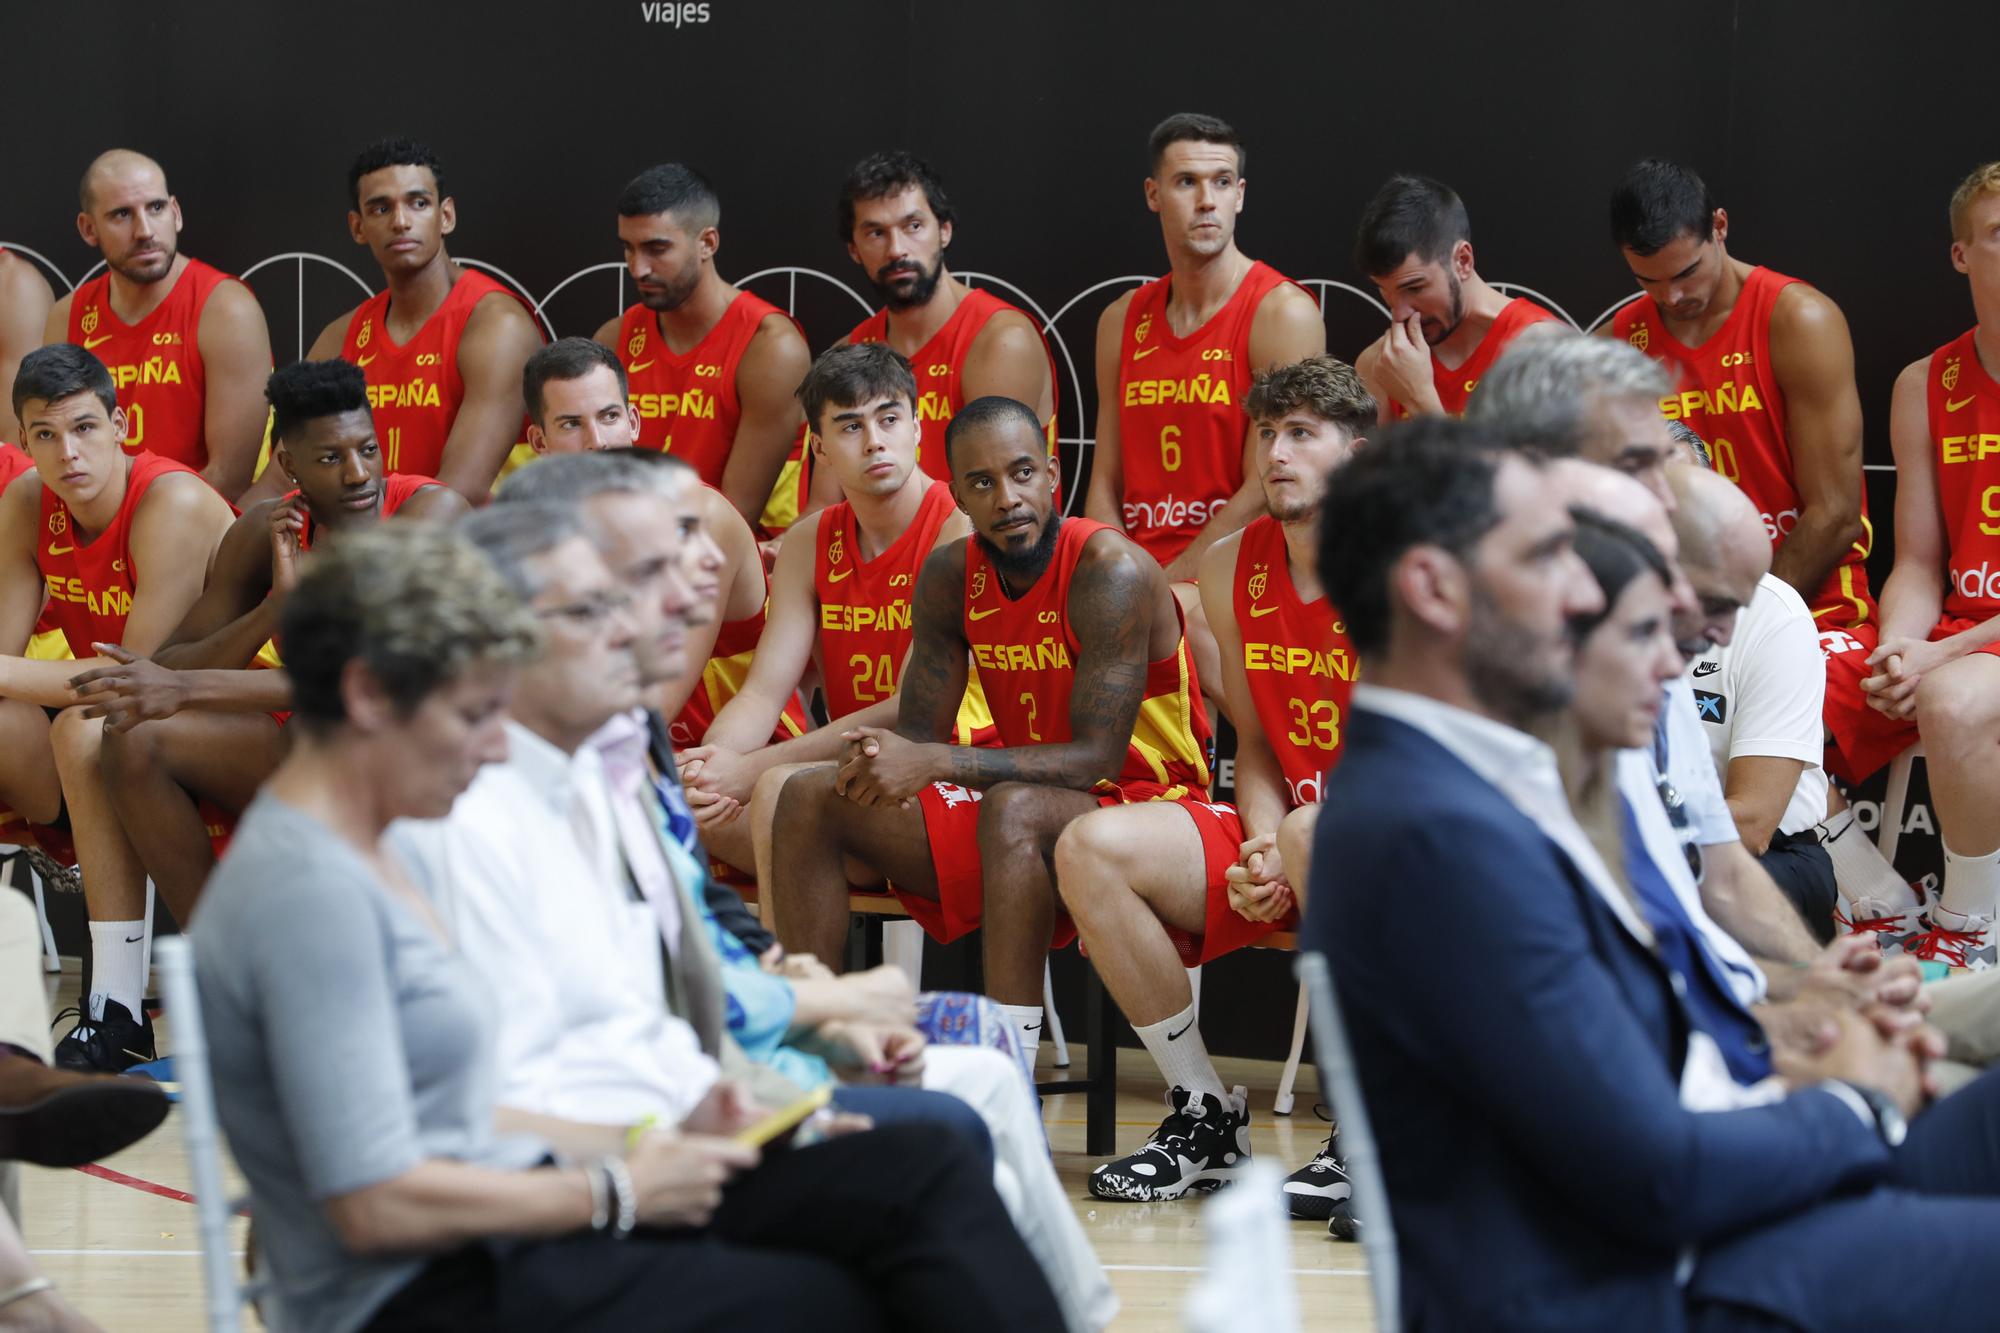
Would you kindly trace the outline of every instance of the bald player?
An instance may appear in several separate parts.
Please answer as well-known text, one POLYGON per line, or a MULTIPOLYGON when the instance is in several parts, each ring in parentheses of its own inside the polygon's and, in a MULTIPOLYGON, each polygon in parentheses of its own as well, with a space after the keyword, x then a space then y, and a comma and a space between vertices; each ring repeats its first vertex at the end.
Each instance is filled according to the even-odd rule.
POLYGON ((1834 869, 1816 829, 1828 812, 1828 782, 1823 769, 1825 662, 1811 614, 1794 588, 1769 573, 1772 553, 1755 506, 1736 485, 1699 466, 1676 466, 1669 473, 1679 503, 1673 519, 1680 543, 1680 566, 1704 610, 1725 604, 1737 607, 1724 634, 1688 665, 1688 673, 1730 814, 1740 837, 1822 943, 1833 937, 1837 896, 1834 869))
MULTIPOLYGON (((11 406, 11 386, 21 358, 42 344, 44 328, 54 298, 49 282, 34 263, 22 255, 0 248, 0 442, 19 439, 19 427, 13 416, 11 406)), ((0 462, 0 488, 11 475, 5 462, 0 462)))
POLYGON ((1458 195, 1444 184, 1424 177, 1399 174, 1386 181, 1366 206, 1356 233, 1355 266, 1373 283, 1390 316, 1389 329, 1360 355, 1355 365, 1379 405, 1384 421, 1418 415, 1462 415, 1478 380, 1513 340, 1529 330, 1570 331, 1562 320, 1528 297, 1508 298, 1484 281, 1476 271, 1467 210, 1458 195))
MULTIPOLYGON (((1355 663, 1338 617, 1321 592, 1316 565, 1319 500, 1330 472, 1342 465, 1377 419, 1377 405, 1352 367, 1325 356, 1258 374, 1247 398, 1266 513, 1212 546, 1201 564, 1200 590, 1223 656, 1223 677, 1237 731, 1235 806, 1208 803, 1196 794, 1180 801, 1114 806, 1085 814, 1062 832, 1054 859, 1060 892, 1093 965, 1167 1080, 1171 1114, 1136 1153, 1094 1168, 1088 1183, 1094 1197, 1126 1201, 1165 1200, 1230 1183, 1249 1166, 1248 1108, 1240 1090, 1228 1090, 1204 1049, 1187 971, 1297 923, 1291 875, 1274 846, 1286 813, 1318 801, 1324 775, 1338 760, 1355 663)), ((1296 1215, 1326 1219, 1347 1193, 1345 1171, 1332 1164, 1300 1172, 1286 1187, 1296 1215)))
MULTIPOLYGON (((671 720, 670 737, 677 748, 696 744, 747 677, 765 627, 768 584, 754 531, 721 493, 706 484, 691 491, 690 503, 710 541, 701 548, 711 556, 700 575, 703 609, 690 615, 685 649, 692 660, 706 661, 701 673, 685 672, 663 682, 649 705, 671 720)), ((636 447, 642 419, 631 403, 627 373, 618 355, 598 341, 570 336, 538 350, 523 367, 522 390, 529 417, 528 439, 538 456, 636 447)), ((776 743, 800 735, 810 723, 795 700, 775 722, 768 738, 776 743)))
POLYGON ((1631 167, 1612 192, 1610 231, 1643 295, 1620 309, 1602 332, 1659 359, 1675 374, 1677 391, 1662 396, 1661 411, 1686 422, 1712 447, 1717 471, 1743 488, 1759 509, 1775 553, 1773 572, 1805 597, 1822 632, 1851 629, 1875 616, 1864 563, 1873 538, 1867 521, 1862 469, 1862 418, 1847 324, 1835 302, 1807 283, 1731 257, 1726 247, 1729 220, 1696 172, 1673 163, 1650 158, 1631 167))
MULTIPOLYGON (((768 619, 746 682, 708 730, 703 744, 682 754, 682 771, 691 791, 726 798, 728 805, 704 821, 703 836, 712 854, 740 869, 755 871, 749 820, 731 817, 748 805, 760 775, 780 765, 840 759, 847 745, 842 735, 859 726, 894 727, 898 716, 896 696, 912 639, 912 597, 918 575, 933 552, 970 534, 970 524, 953 501, 951 487, 918 469, 917 384, 908 361, 881 343, 836 346, 819 356, 798 392, 811 423, 815 464, 837 480, 846 499, 823 510, 783 543, 773 574, 768 619), (813 666, 822 682, 830 724, 778 745, 764 743, 813 666)), ((955 740, 966 741, 988 718, 982 696, 968 694, 971 715, 961 716, 955 740)))
POLYGON ((1176 602, 1158 565, 1125 536, 1089 520, 1060 517, 1039 413, 1016 400, 986 397, 955 414, 949 433, 953 497, 972 523, 973 536, 946 544, 925 561, 913 600, 912 647, 901 676, 895 729, 853 726, 847 762, 771 770, 758 784, 752 819, 775 830, 770 856, 758 866, 786 949, 836 960, 847 935, 849 861, 882 875, 932 937, 944 941, 981 929, 986 989, 1004 1007, 1031 1060, 1040 1038, 1046 952, 1074 934, 1059 914, 1049 858, 1067 823, 1099 805, 1187 796, 1205 790, 1207 723, 1176 602), (1000 744, 987 749, 953 743, 971 659, 976 662, 1000 744))
POLYGON ((223 497, 234 500, 250 486, 266 422, 261 386, 273 363, 266 320, 253 294, 243 283, 178 250, 183 214, 159 164, 140 153, 114 148, 92 161, 80 183, 77 228, 85 243, 100 252, 107 269, 50 307, 42 337, 45 344, 72 342, 93 354, 110 369, 127 422, 126 450, 149 452, 197 470, 223 497))
POLYGON ((1940 897, 1920 905, 1900 878, 1881 874, 1856 908, 1855 928, 1907 933, 1905 949, 1922 957, 1983 970, 1994 965, 1996 900, 2000 900, 2000 816, 1993 799, 2000 786, 2000 161, 1976 167, 1950 198, 1951 262, 1967 278, 1975 317, 1973 327, 1901 371, 1892 394, 1890 432, 1896 467, 1895 562, 1883 591, 1879 631, 1866 625, 1821 638, 1828 655, 1829 768, 1850 782, 1867 776, 1921 738, 1946 864, 1940 897))
POLYGON ((449 520, 466 511, 462 498, 433 479, 412 474, 385 476, 360 369, 338 359, 292 364, 270 375, 265 394, 272 410, 273 463, 294 489, 249 506, 222 537, 200 597, 149 661, 130 647, 104 647, 117 664, 80 672, 71 685, 86 715, 106 718, 102 763, 114 808, 136 853, 178 922, 187 922, 216 859, 207 827, 214 814, 239 815, 286 751, 281 726, 292 692, 274 644, 281 607, 307 552, 325 536, 390 517, 449 520))
POLYGON ((152 1029, 141 1004, 145 983, 144 871, 116 815, 100 764, 104 724, 75 705, 69 683, 79 664, 22 657, 46 599, 51 620, 85 668, 112 665, 94 646, 121 643, 141 655, 153 652, 198 598, 212 553, 233 518, 228 504, 191 470, 145 451, 126 452, 127 421, 107 367, 79 346, 55 343, 23 358, 11 401, 35 468, 0 495, 0 670, 0 799, 33 822, 49 824, 66 811, 76 844, 90 922, 92 964, 83 1015, 55 1052, 57 1064, 112 1073, 153 1057, 152 1029))
POLYGON ((441 165, 427 145, 396 137, 363 148, 350 167, 348 229, 355 243, 369 248, 385 276, 386 289, 326 326, 307 356, 311 361, 339 357, 363 368, 386 471, 434 477, 474 505, 482 504, 515 443, 522 439, 521 373, 527 359, 543 343, 542 331, 519 297, 495 280, 452 261, 444 241, 456 228, 456 202, 442 191, 441 165))
POLYGON ((630 399, 638 415, 637 446, 670 452, 693 466, 703 482, 724 494, 747 522, 780 532, 798 513, 797 470, 786 466, 799 442, 803 419, 793 392, 812 360, 797 320, 775 306, 728 283, 717 270, 721 203, 709 181, 685 165, 669 163, 650 167, 627 184, 618 202, 618 236, 639 301, 597 330, 596 340, 621 356, 630 385, 630 399))
POLYGON ((953 241, 956 215, 939 175, 925 160, 905 151, 875 153, 854 165, 842 187, 839 209, 839 236, 883 303, 883 308, 850 332, 844 342, 883 342, 911 363, 918 383, 919 467, 932 478, 949 480, 944 444, 949 421, 969 402, 985 396, 1006 396, 1034 407, 1044 424, 1049 454, 1054 458, 1057 404, 1053 358, 1036 320, 988 291, 972 289, 948 272, 945 253, 953 241))

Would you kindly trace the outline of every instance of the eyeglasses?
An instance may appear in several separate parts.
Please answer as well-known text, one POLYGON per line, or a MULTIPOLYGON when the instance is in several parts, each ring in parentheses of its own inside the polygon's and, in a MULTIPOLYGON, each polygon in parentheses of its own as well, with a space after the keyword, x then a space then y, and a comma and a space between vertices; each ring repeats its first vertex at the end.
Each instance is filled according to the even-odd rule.
POLYGON ((538 619, 562 619, 582 629, 597 630, 631 606, 631 597, 622 591, 596 593, 579 601, 535 610, 538 619))
POLYGON ((1697 840, 1684 799, 1668 778, 1662 776, 1658 779, 1657 790, 1670 822, 1680 840, 1684 856, 1691 874, 1698 885, 1703 875, 1704 863, 1702 848, 1697 840))

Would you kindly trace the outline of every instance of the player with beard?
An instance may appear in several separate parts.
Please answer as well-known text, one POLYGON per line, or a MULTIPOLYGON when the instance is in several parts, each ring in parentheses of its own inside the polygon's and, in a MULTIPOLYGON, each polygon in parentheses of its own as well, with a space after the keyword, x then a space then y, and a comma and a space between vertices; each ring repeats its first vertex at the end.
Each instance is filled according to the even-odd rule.
MULTIPOLYGON (((766 623, 768 584, 754 531, 720 491, 703 484, 692 497, 715 558, 705 575, 715 583, 705 607, 721 606, 720 620, 704 611, 690 618, 689 654, 707 663, 701 673, 677 673, 648 704, 673 720, 670 733, 676 746, 696 745, 747 678, 766 623)), ((529 418, 528 441, 539 455, 636 448, 643 419, 632 405, 627 372, 615 352, 598 341, 569 336, 537 351, 523 370, 522 390, 529 418)), ((800 735, 811 725, 799 703, 792 700, 775 721, 768 737, 773 745, 800 735)))
POLYGON ((954 416, 948 436, 953 496, 973 524, 973 537, 949 543, 926 560, 913 599, 912 647, 901 677, 895 729, 853 726, 847 762, 773 770, 758 783, 752 823, 775 830, 769 861, 759 866, 786 950, 837 960, 847 937, 849 861, 883 875, 916 920, 941 942, 981 929, 986 990, 1006 1010, 1031 1060, 1040 1040, 1046 952, 1075 934, 1059 914, 1050 863, 1057 838, 1072 819, 1101 805, 1189 796, 1207 787, 1207 722, 1177 603, 1160 568, 1125 536, 1087 519, 1061 518, 1039 413, 1016 400, 978 398, 954 416), (1000 743, 991 749, 952 743, 971 663, 975 661, 1000 743))
POLYGON ((944 256, 953 239, 956 214, 939 176, 925 160, 904 151, 872 154, 854 166, 842 188, 839 211, 839 236, 885 305, 846 336, 847 343, 882 342, 911 362, 918 383, 919 467, 935 479, 950 480, 944 439, 950 421, 968 402, 987 396, 1008 397, 1032 406, 1044 424, 1049 456, 1055 457, 1057 403, 1053 358, 1033 318, 987 291, 972 289, 949 273, 944 256))
POLYGON ((388 516, 449 521, 466 510, 463 500, 433 479, 408 473, 385 477, 361 370, 337 360, 295 363, 270 375, 265 392, 272 411, 273 463, 295 489, 250 506, 223 535, 200 597, 151 659, 110 644, 102 651, 116 663, 78 674, 70 683, 87 715, 105 718, 102 766, 118 818, 143 865, 178 922, 188 922, 215 860, 210 830, 219 820, 240 813, 285 753, 283 723, 292 688, 274 644, 280 612, 306 552, 324 535, 371 524, 388 516))
POLYGON ((28 660, 23 654, 43 607, 73 654, 91 667, 112 665, 95 654, 94 644, 124 644, 144 654, 154 650, 195 601, 216 545, 232 520, 229 505, 188 468, 145 451, 126 453, 127 422, 107 367, 77 345, 53 344, 25 357, 15 380, 13 405, 35 472, 17 478, 0 499, 0 755, 0 800, 33 822, 50 825, 65 811, 74 835, 90 922, 92 965, 80 1023, 56 1048, 57 1064, 114 1073, 154 1056, 151 1029, 141 1002, 145 985, 145 873, 117 817, 99 760, 105 725, 74 704, 72 662, 28 660))
MULTIPOLYGON (((18 441, 20 430, 11 413, 11 386, 21 358, 43 343, 44 324, 54 299, 50 284, 33 262, 20 255, 0 248, 0 441, 18 441)), ((26 467, 23 455, 14 454, 12 469, 4 449, 0 449, 0 488, 26 467)))
MULTIPOLYGON (((1249 1165, 1248 1108, 1242 1090, 1226 1087, 1203 1045, 1187 971, 1297 922, 1291 875, 1274 844, 1287 812, 1318 802, 1324 775, 1338 760, 1354 667, 1338 616, 1321 592, 1314 560, 1319 502, 1329 474, 1344 464, 1376 420, 1377 406, 1353 368, 1329 357, 1317 357, 1257 376, 1244 405, 1256 428, 1258 473, 1268 512, 1211 547, 1200 568, 1202 595, 1222 652, 1224 684, 1237 730, 1235 806, 1209 803, 1199 797, 1091 811, 1071 824, 1056 844, 1055 865, 1060 892, 1095 968, 1168 1082, 1171 1113, 1137 1153, 1093 1169, 1088 1188, 1098 1199, 1164 1201, 1233 1182, 1249 1165)), ((1294 1215, 1325 1220, 1349 1197, 1348 1180, 1329 1142, 1286 1186, 1294 1215)))
POLYGON ((1461 415, 1480 377, 1514 338, 1541 325, 1552 331, 1566 328, 1558 317, 1527 297, 1506 298, 1476 273, 1467 211, 1456 193, 1437 181, 1411 175, 1395 175, 1379 189, 1364 211, 1355 240, 1355 266, 1373 282, 1390 315, 1390 328, 1361 354, 1355 365, 1380 406, 1384 421, 1417 415, 1461 415))
POLYGON ((748 523, 781 532, 799 512, 796 455, 803 421, 793 391, 812 361, 798 322, 775 306, 726 282, 716 269, 721 205, 710 183, 698 173, 677 163, 650 167, 629 182, 619 200, 618 236, 640 301, 597 330, 596 340, 624 359, 631 401, 638 414, 638 447, 668 451, 692 465, 704 483, 722 492, 748 523))
MULTIPOLYGON (((682 770, 691 792, 728 798, 729 806, 704 819, 702 836, 712 854, 742 870, 754 870, 750 822, 731 816, 749 802, 758 777, 777 766, 838 759, 846 746, 842 734, 858 726, 895 726, 896 694, 912 637, 911 599, 921 567, 934 550, 968 535, 970 526, 953 502, 950 486, 917 469, 916 384, 908 362, 881 343, 838 346, 819 356, 799 392, 812 424, 815 464, 837 480, 846 499, 828 508, 782 546, 773 575, 767 626, 744 686, 710 726, 703 744, 682 754, 682 770), (811 667, 818 666, 830 725, 781 744, 763 744, 811 667)), ((975 682, 966 699, 955 740, 967 742, 991 721, 975 682)))
POLYGON ((102 254, 107 270, 50 307, 42 341, 75 343, 99 358, 110 370, 128 421, 127 450, 146 451, 196 469, 224 498, 235 499, 251 484, 265 423, 262 388, 273 362, 263 311, 245 284, 178 250, 183 214, 159 164, 139 153, 115 148, 94 159, 82 178, 77 226, 84 241, 102 254))
POLYGON ((386 471, 435 477, 474 505, 483 504, 514 444, 522 439, 521 370, 544 337, 522 300, 498 281, 453 262, 443 239, 456 229, 456 201, 441 192, 442 172, 434 152, 413 140, 392 137, 364 148, 350 167, 348 229, 355 243, 369 248, 383 272, 386 289, 327 325, 308 354, 309 361, 339 357, 363 368, 386 471))
POLYGON ((1832 299, 1800 280, 1731 257, 1726 248, 1729 220, 1695 171, 1652 158, 1632 166, 1614 189, 1610 207, 1611 233, 1643 295, 1619 309, 1601 333, 1627 342, 1668 366, 1679 389, 1661 398, 1661 411, 1685 422, 1712 447, 1716 470, 1742 488, 1758 506, 1776 552, 1771 573, 1791 584, 1806 600, 1822 633, 1849 629, 1876 619, 1864 563, 1872 544, 1862 476, 1862 417, 1847 323, 1832 299))

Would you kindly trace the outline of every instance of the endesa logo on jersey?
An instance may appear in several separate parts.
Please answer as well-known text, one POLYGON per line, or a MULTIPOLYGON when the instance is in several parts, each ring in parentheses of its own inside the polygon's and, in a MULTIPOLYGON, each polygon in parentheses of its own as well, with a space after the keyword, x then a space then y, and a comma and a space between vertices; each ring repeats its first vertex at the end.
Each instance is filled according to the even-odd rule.
POLYGON ((1125 500, 1122 507, 1124 523, 1128 531, 1150 528, 1176 528, 1188 525, 1199 526, 1205 524, 1212 513, 1218 510, 1226 503, 1226 499, 1185 501, 1170 494, 1153 502, 1125 500))
POLYGON ((689 3, 678 0, 641 0, 640 7, 642 22, 679 28, 685 25, 702 24, 709 22, 711 5, 705 2, 689 3))
POLYGON ((2000 603, 2000 570, 1995 570, 1990 561, 1984 561, 1976 567, 1965 569, 1953 567, 1949 570, 1950 586, 1964 599, 1992 603, 2000 603))

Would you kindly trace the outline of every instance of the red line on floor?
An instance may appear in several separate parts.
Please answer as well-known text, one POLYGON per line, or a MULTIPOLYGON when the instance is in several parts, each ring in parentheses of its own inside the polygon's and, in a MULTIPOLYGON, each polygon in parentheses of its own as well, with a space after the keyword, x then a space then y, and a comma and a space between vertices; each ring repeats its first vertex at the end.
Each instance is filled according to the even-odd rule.
POLYGON ((84 1174, 158 1196, 193 1205, 197 1201, 193 1195, 181 1190, 149 1181, 96 1164, 88 1164, 74 1168, 84 1174))

